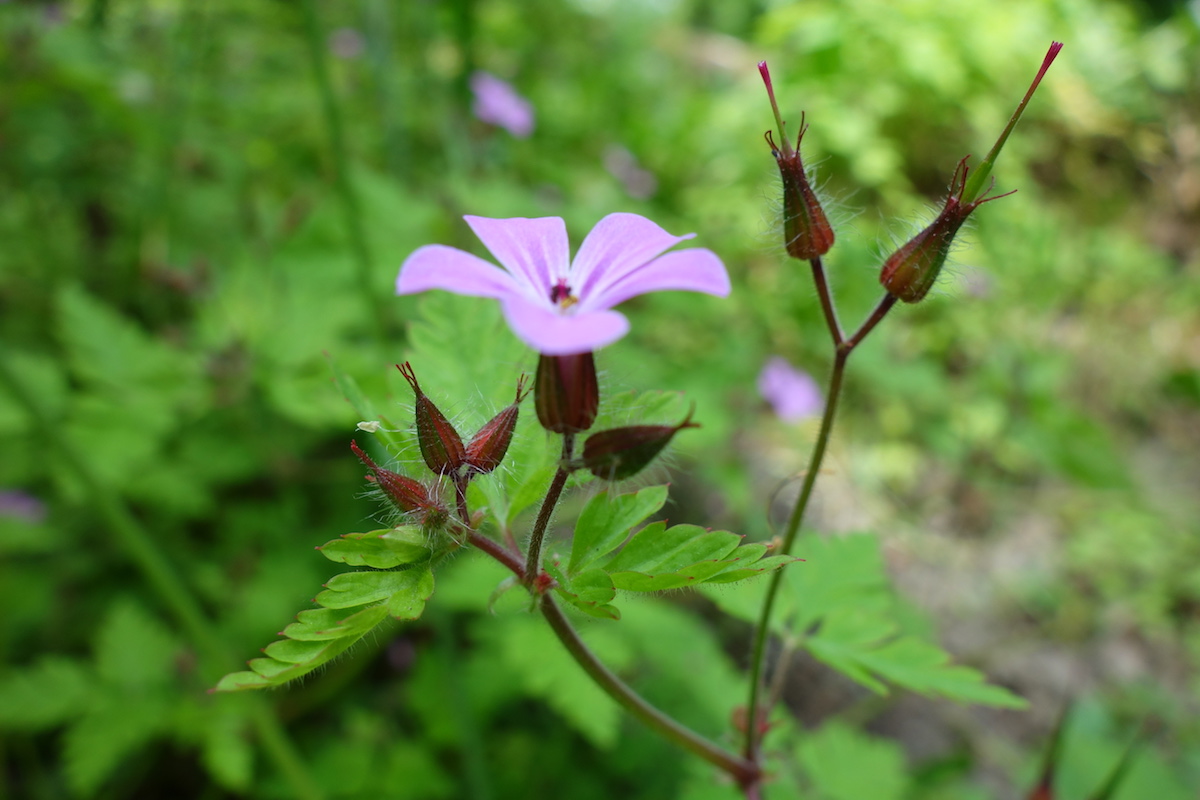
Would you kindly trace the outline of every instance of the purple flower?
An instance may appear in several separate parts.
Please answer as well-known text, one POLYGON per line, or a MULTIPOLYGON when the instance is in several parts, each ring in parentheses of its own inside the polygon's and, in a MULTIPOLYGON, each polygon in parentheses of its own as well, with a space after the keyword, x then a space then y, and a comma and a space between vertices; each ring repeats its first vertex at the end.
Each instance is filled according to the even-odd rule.
POLYGON ((652 291, 675 290, 695 291, 723 297, 731 291, 728 277, 720 259, 708 249, 688 249, 664 254, 667 249, 695 235, 673 236, 646 218, 630 213, 608 214, 590 232, 571 261, 565 222, 559 217, 494 219, 466 215, 466 222, 504 269, 461 250, 441 245, 419 247, 402 265, 396 284, 397 294, 410 294, 439 288, 463 295, 500 299, 505 319, 518 337, 544 355, 559 356, 588 352, 616 341, 628 331, 628 319, 611 308, 635 296, 652 291))
POLYGON ((529 137, 534 128, 534 117, 532 104, 515 91, 511 84, 489 73, 477 70, 470 78, 470 86, 474 95, 473 112, 479 120, 505 129, 514 136, 521 138, 529 137))
POLYGON ((0 490, 0 517, 8 517, 34 523, 41 523, 46 518, 46 508, 44 503, 39 499, 23 491, 17 490, 0 490))
POLYGON ((821 391, 814 379, 806 373, 793 367, 788 361, 778 356, 773 356, 765 364, 759 375, 757 383, 760 394, 765 398, 780 418, 786 422, 794 422, 810 416, 815 416, 822 411, 824 403, 821 391))

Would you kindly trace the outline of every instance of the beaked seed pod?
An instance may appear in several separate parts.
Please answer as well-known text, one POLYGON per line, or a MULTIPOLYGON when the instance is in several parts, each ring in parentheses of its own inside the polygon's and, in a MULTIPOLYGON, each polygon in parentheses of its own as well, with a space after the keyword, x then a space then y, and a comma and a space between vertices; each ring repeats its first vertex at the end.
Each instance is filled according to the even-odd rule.
POLYGON ((502 410, 487 423, 472 437, 465 450, 466 464, 473 471, 480 474, 486 474, 495 470, 504 459, 511 441, 518 419, 519 405, 530 390, 526 386, 526 376, 522 375, 519 380, 514 402, 502 410))
POLYGON ((590 435, 585 442, 581 460, 583 465, 597 477, 606 480, 624 480, 635 475, 647 466, 666 446, 677 432, 685 428, 698 428, 700 424, 692 422, 693 408, 679 425, 643 425, 622 427, 601 431, 590 435))

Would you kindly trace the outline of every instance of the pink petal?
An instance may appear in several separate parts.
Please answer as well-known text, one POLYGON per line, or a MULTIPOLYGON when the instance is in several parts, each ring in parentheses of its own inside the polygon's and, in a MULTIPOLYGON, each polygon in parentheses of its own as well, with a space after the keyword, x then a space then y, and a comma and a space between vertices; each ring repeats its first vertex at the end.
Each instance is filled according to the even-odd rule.
POLYGON ((493 264, 466 252, 443 245, 428 245, 420 248, 410 255, 402 265, 396 283, 396 292, 400 295, 417 293, 432 289, 444 289, 458 294, 494 298, 502 298, 522 293, 522 288, 512 276, 493 264))
POLYGON ((571 286, 576 297, 585 302, 591 295, 603 292, 606 287, 649 262, 674 245, 696 235, 673 236, 650 220, 633 213, 615 213, 602 218, 591 231, 580 247, 571 267, 571 286))
POLYGON ((517 336, 540 353, 548 355, 567 355, 591 351, 612 343, 621 338, 629 330, 629 323, 623 315, 617 312, 604 310, 590 313, 579 313, 567 315, 513 297, 503 301, 503 311, 506 319, 517 336))
POLYGON ((675 290, 700 292, 720 297, 728 296, 731 288, 729 278, 721 260, 710 250, 698 248, 668 253, 635 270, 628 272, 616 282, 609 283, 598 293, 584 298, 580 304, 581 310, 588 311, 612 307, 632 297, 649 292, 675 290))
POLYGON ((523 287, 530 300, 544 303, 549 309, 551 290, 558 279, 566 276, 569 268, 569 245, 564 221, 559 217, 494 219, 465 215, 466 222, 491 253, 523 287))

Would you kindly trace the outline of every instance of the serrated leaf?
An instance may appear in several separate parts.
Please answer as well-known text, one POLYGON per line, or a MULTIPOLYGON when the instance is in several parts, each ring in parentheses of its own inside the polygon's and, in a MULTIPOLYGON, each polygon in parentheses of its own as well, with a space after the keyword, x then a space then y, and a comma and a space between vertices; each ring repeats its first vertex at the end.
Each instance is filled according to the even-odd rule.
POLYGON ((791 589, 789 593, 797 613, 791 624, 795 630, 802 631, 833 610, 847 605, 859 608, 869 605, 877 608, 891 603, 890 586, 875 537, 861 534, 823 539, 813 536, 802 538, 793 549, 794 555, 805 559, 804 567, 787 571, 785 578, 791 589))
POLYGON ((39 730, 59 724, 80 714, 85 710, 95 689, 96 679, 90 672, 77 662, 58 657, 46 657, 31 668, 11 672, 0 679, 0 729, 39 730))
POLYGON ((1012 708, 1025 707, 1025 701, 1000 687, 986 684, 981 673, 968 667, 952 664, 950 656, 938 646, 911 636, 897 636, 895 623, 875 612, 844 608, 827 616, 816 633, 805 640, 805 647, 818 659, 879 694, 888 694, 888 686, 883 681, 926 695, 937 695, 960 701, 1012 708))
POLYGON ((695 525, 679 525, 666 528, 665 523, 659 522, 647 526, 637 533, 630 541, 604 568, 611 573, 624 572, 636 572, 650 575, 674 572, 702 561, 722 559, 736 548, 742 540, 741 536, 725 531, 711 531, 695 525))
POLYGON ((222 678, 214 689, 219 692, 226 692, 265 688, 279 686, 303 676, 318 668, 347 650, 360 639, 362 635, 355 637, 347 637, 325 642, 313 642, 303 643, 317 646, 309 652, 309 660, 293 663, 279 661, 269 658, 253 659, 250 663, 252 670, 229 674, 222 678))
POLYGON ((402 620, 410 620, 419 618, 424 611, 425 603, 434 590, 434 580, 432 572, 427 565, 422 569, 418 567, 407 571, 411 573, 417 573, 404 589, 394 593, 387 603, 388 612, 392 617, 402 620))
MULTIPOLYGON (((771 556, 752 561, 752 566, 746 567, 738 566, 747 560, 738 558, 734 565, 706 580, 710 584, 723 584, 736 582, 760 576, 798 561, 798 559, 788 556, 771 556)), ((746 547, 744 545, 738 552, 746 547)))
POLYGON ((591 499, 585 507, 576 524, 567 573, 574 574, 580 572, 617 547, 624 541, 633 527, 661 508, 666 500, 669 488, 665 486, 653 486, 640 491, 610 497, 607 491, 602 492, 591 499))
POLYGON ((431 551, 426 544, 426 538, 419 526, 401 526, 396 528, 379 530, 363 533, 350 533, 316 548, 329 560, 355 566, 365 566, 380 569, 388 569, 429 559, 431 551))
POLYGON ((615 597, 616 592, 612 578, 601 569, 586 570, 573 577, 565 575, 556 564, 546 566, 547 571, 559 584, 556 590, 562 599, 581 611, 591 616, 616 620, 621 618, 620 611, 610 603, 615 597))
POLYGON ((398 593, 420 593, 428 582, 428 590, 421 599, 422 603, 432 590, 432 574, 427 564, 399 571, 357 572, 343 573, 334 577, 325 585, 326 589, 317 595, 314 601, 327 608, 347 608, 389 600, 398 593))
POLYGON ((892 641, 859 657, 859 663, 895 684, 926 695, 937 695, 960 701, 1009 708, 1025 708, 1028 704, 1025 700, 1001 687, 985 683, 985 676, 973 668, 952 664, 950 655, 936 645, 911 637, 904 637, 892 641))
POLYGON ((287 626, 281 634, 292 639, 306 641, 321 641, 349 637, 359 637, 376 626, 388 615, 386 606, 379 605, 365 608, 346 617, 346 611, 339 609, 313 609, 304 611, 297 615, 297 621, 287 626))

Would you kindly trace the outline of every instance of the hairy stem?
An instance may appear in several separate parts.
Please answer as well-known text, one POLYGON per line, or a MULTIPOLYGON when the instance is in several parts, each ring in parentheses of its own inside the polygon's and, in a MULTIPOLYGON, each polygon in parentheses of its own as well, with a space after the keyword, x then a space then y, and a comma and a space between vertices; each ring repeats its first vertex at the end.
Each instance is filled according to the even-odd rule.
MULTIPOLYGON (((119 544, 167 609, 176 619, 200 653, 208 669, 215 673, 225 671, 235 660, 225 646, 219 634, 164 553, 156 546, 154 537, 141 525, 118 495, 103 484, 82 452, 69 440, 61 434, 62 428, 41 405, 4 357, 0 355, 0 381, 27 412, 84 487, 92 510, 115 536, 119 544)), ((272 710, 262 698, 250 698, 250 719, 265 752, 291 787, 296 797, 308 800, 319 800, 322 796, 295 747, 272 710)))
MULTIPOLYGON (((853 351, 878 324, 895 304, 896 298, 890 294, 885 295, 870 316, 849 339, 843 339, 834 308, 819 260, 814 259, 812 267, 826 318, 835 342, 835 354, 827 391, 826 405, 816 440, 797 500, 791 512, 778 553, 786 555, 790 553, 809 503, 827 449, 840 399, 847 362, 853 351)), ((759 708, 765 653, 771 617, 783 576, 783 570, 776 570, 771 576, 755 632, 751 658, 749 700, 747 706, 747 724, 744 753, 746 758, 756 760, 758 755, 760 720, 767 714, 767 708, 759 708)))
POLYGON ((541 570, 541 554, 545 535, 550 519, 560 497, 570 473, 567 467, 573 455, 574 433, 564 434, 561 462, 544 499, 533 529, 531 533, 523 579, 527 585, 536 579, 541 570))

